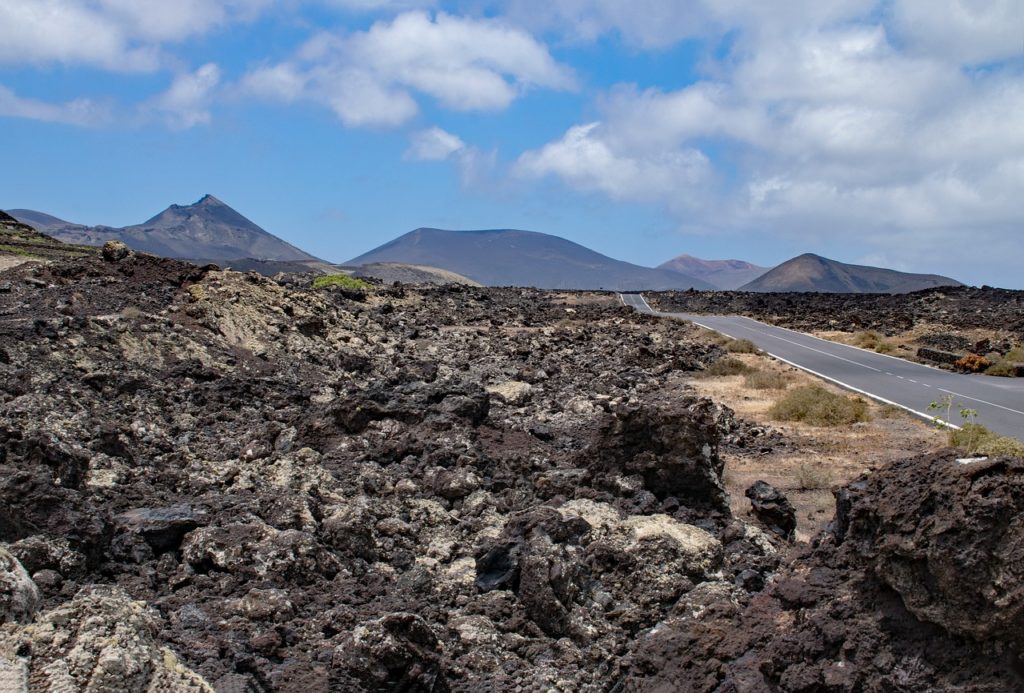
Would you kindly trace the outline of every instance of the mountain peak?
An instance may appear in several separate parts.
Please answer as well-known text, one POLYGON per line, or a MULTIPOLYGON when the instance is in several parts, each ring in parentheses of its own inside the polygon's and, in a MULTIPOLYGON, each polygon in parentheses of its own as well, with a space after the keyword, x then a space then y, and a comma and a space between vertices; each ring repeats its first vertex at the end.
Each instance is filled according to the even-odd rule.
POLYGON ((765 272, 768 268, 761 267, 745 261, 733 259, 721 260, 707 260, 684 253, 658 266, 658 268, 677 272, 701 279, 721 289, 734 289, 753 280, 765 272))
POLYGON ((697 288, 710 289, 710 284, 680 273, 642 267, 608 257, 567 239, 534 231, 505 229, 486 229, 466 231, 420 228, 403 235, 346 263, 352 266, 379 263, 398 263, 439 268, 462 275, 487 286, 529 286, 557 289, 648 290, 697 288))
POLYGON ((940 286, 961 286, 958 281, 939 275, 909 273, 875 267, 843 263, 811 253, 805 253, 785 262, 751 282, 741 287, 741 291, 770 292, 884 293, 905 293, 940 286))
POLYGON ((175 210, 186 209, 220 207, 229 208, 226 204, 211 194, 206 194, 193 204, 187 205, 171 204, 169 208, 175 210))

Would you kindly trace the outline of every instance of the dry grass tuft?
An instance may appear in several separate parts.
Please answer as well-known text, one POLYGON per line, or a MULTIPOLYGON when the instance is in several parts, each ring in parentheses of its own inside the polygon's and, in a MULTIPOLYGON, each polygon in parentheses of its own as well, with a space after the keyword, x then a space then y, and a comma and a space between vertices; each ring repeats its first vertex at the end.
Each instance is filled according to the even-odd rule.
POLYGON ((821 465, 817 465, 804 463, 797 466, 794 472, 794 479, 798 489, 803 491, 816 490, 822 490, 830 488, 833 482, 833 475, 830 469, 821 465))
POLYGON ((853 345, 866 349, 874 350, 879 353, 888 353, 893 351, 895 347, 892 343, 887 341, 878 333, 872 330, 860 332, 854 335, 851 341, 853 345))
POLYGON ((840 426, 868 420, 867 403, 859 397, 848 397, 832 393, 820 385, 809 385, 794 389, 773 405, 769 411, 769 415, 776 420, 798 421, 818 426, 840 426))
POLYGON ((772 371, 752 371, 745 376, 745 385, 751 389, 764 390, 781 390, 786 388, 790 382, 790 378, 783 373, 772 371))
POLYGON ((733 340, 725 344, 725 348, 731 353, 754 354, 760 353, 760 351, 753 342, 747 339, 740 339, 736 340, 733 340))
POLYGON ((754 369, 738 359, 726 357, 727 358, 720 358, 705 369, 704 374, 708 376, 723 376, 744 375, 753 371, 754 369))

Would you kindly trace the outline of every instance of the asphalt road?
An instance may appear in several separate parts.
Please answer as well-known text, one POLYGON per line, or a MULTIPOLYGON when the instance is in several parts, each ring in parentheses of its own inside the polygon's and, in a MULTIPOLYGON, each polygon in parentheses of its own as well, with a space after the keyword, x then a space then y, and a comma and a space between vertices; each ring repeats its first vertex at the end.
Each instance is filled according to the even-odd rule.
POLYGON ((641 294, 620 294, 623 302, 641 312, 686 320, 736 339, 747 338, 771 356, 842 387, 882 402, 900 407, 928 420, 938 413, 943 420, 946 413, 927 409, 930 403, 952 395, 954 403, 949 423, 955 426, 964 423, 958 412, 962 407, 977 410, 977 421, 996 433, 1024 439, 1024 379, 1015 379, 957 374, 885 355, 825 340, 739 316, 712 316, 656 312, 648 305, 641 294))

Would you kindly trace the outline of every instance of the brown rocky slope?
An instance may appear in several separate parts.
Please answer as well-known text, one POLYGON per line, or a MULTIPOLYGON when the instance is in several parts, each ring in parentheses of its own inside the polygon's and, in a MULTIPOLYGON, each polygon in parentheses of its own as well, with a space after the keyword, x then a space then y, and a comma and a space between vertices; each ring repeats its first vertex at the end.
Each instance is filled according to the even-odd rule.
POLYGON ((685 393, 685 379, 722 355, 687 325, 635 315, 613 301, 527 290, 460 287, 324 290, 147 256, 109 254, 5 271, 0 277, 0 535, 10 555, 0 560, 0 683, 21 682, 31 690, 404 691, 555 690, 1013 690, 1019 686, 1019 550, 1023 537, 1019 460, 959 466, 952 458, 926 458, 896 465, 841 492, 836 528, 804 552, 789 556, 786 542, 729 515, 719 446, 744 444, 745 427, 725 408, 685 393))

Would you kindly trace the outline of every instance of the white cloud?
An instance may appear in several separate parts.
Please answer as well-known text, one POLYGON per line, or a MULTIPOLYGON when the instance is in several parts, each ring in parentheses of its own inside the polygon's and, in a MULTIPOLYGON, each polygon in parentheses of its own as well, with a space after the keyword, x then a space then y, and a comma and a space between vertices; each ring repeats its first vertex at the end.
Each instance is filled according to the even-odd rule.
POLYGON ((570 89, 575 84, 570 69, 556 63, 544 46, 524 32, 493 20, 455 17, 442 13, 433 18, 422 12, 406 12, 390 21, 376 22, 369 30, 346 36, 322 34, 311 39, 290 62, 253 69, 242 81, 242 90, 254 95, 287 102, 302 99, 329 106, 345 125, 394 126, 408 121, 419 111, 414 94, 430 96, 447 108, 465 111, 501 110, 531 87, 570 89))
POLYGON ((20 118, 84 126, 98 126, 110 121, 111 115, 109 106, 87 99, 79 99, 57 104, 21 97, 0 84, 0 116, 20 118))
POLYGON ((376 12, 393 11, 398 12, 412 9, 433 7, 438 4, 437 0, 322 0, 322 4, 346 10, 369 12, 376 12))
POLYGON ((148 109, 160 114, 171 128, 186 129, 209 123, 211 118, 208 108, 214 90, 220 82, 221 72, 216 64, 210 63, 200 67, 195 72, 178 75, 167 90, 153 99, 148 105, 148 109))
POLYGON ((405 153, 405 159, 419 161, 452 161, 458 168, 463 186, 469 186, 489 183, 497 164, 497 151, 483 151, 476 147, 468 145, 458 136, 437 127, 433 127, 412 133, 409 147, 405 153))
POLYGON ((1024 52, 1024 4, 1018 0, 901 0, 893 4, 894 25, 901 36, 905 38, 912 51, 968 64, 979 64, 1022 56, 1024 52))
POLYGON ((429 161, 441 161, 449 159, 453 154, 466 149, 466 144, 457 136, 447 132, 440 128, 435 127, 419 131, 412 135, 411 144, 406 153, 406 158, 414 160, 429 161))
POLYGON ((527 177, 541 177, 551 174, 561 177, 575 187, 584 190, 599 190, 618 200, 664 200, 672 196, 689 197, 706 182, 710 172, 708 159, 696 149, 653 150, 640 155, 631 151, 618 149, 611 138, 605 137, 600 122, 572 127, 562 139, 548 144, 537 151, 524 153, 516 163, 515 170, 519 175, 527 177))
MULTIPOLYGON (((730 55, 709 70, 710 79, 670 92, 620 84, 599 100, 600 120, 571 127, 562 137, 520 156, 514 172, 528 178, 558 177, 574 190, 602 192, 614 200, 658 202, 675 215, 684 229, 759 234, 812 241, 824 238, 857 240, 890 258, 905 255, 920 263, 952 261, 948 248, 981 257, 992 247, 1009 245, 1024 254, 1020 228, 1024 173, 1024 78, 1014 65, 990 65, 983 72, 970 69, 971 63, 1009 54, 993 19, 978 29, 993 36, 990 48, 953 25, 970 3, 952 3, 935 34, 952 42, 945 53, 922 38, 909 43, 900 17, 923 6, 908 0, 893 2, 892 14, 859 14, 862 9, 876 10, 875 3, 824 3, 821 12, 794 22, 793 27, 753 22, 765 10, 737 0, 701 15, 737 31, 730 55)), ((1008 4, 991 0, 986 17, 1021 23, 1008 4)), ((764 4, 786 16, 801 3, 764 4)))
POLYGON ((4 30, 4 39, 0 43, 0 64, 36 64, 59 63, 74 65, 82 64, 120 72, 157 70, 165 60, 161 53, 163 44, 180 41, 230 23, 252 19, 273 4, 273 0, 100 0, 0 0, 0 25, 4 30))
POLYGON ((776 0, 772 2, 761 0, 590 0, 505 0, 488 5, 519 24, 538 31, 553 30, 579 41, 591 41, 610 33, 619 34, 626 42, 648 49, 666 48, 682 40, 724 33, 736 29, 759 33, 775 33, 781 30, 791 31, 801 27, 814 27, 867 11, 875 4, 875 0, 776 0))
POLYGON ((4 39, 0 43, 0 63, 13 64, 58 62, 69 64, 82 63, 119 71, 148 70, 155 68, 157 61, 155 51, 132 45, 125 28, 108 16, 83 2, 68 0, 36 0, 30 3, 19 0, 1 0, 0 5, 0 26, 4 26, 4 39))

